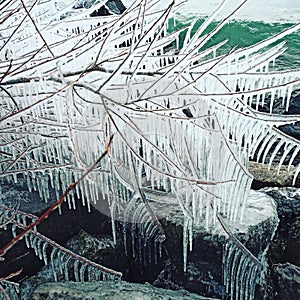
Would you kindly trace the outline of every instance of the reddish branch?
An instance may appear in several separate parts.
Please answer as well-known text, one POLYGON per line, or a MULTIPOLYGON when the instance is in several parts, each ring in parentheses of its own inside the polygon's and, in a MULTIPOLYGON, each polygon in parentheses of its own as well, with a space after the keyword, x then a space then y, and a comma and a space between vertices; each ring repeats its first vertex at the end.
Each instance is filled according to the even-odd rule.
POLYGON ((4 277, 0 278, 0 282, 3 281, 5 281, 19 275, 22 271, 24 269, 21 269, 4 277))
POLYGON ((10 300, 9 296, 6 292, 4 288, 1 286, 1 282, 5 282, 9 284, 11 284, 15 286, 18 286, 18 284, 13 282, 7 281, 7 280, 19 275, 22 271, 24 269, 21 269, 4 277, 0 278, 0 292, 6 300, 10 300))

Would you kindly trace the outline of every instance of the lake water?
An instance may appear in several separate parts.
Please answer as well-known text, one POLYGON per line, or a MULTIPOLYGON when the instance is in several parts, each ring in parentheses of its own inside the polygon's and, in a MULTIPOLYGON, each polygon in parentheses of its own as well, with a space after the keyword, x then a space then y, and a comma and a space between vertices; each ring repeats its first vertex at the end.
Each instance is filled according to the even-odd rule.
MULTIPOLYGON (((230 49, 235 46, 248 46, 267 38, 275 34, 296 23, 300 23, 300 0, 248 0, 233 18, 231 22, 222 29, 215 38, 219 40, 229 39, 227 45, 230 49)), ((187 0, 183 7, 178 10, 177 23, 189 24, 194 17, 201 19, 213 13, 218 6, 224 1, 222 0, 187 0)), ((300 30, 297 32, 284 38, 288 49, 277 61, 277 64, 280 69, 289 68, 300 68, 300 30)), ((221 19, 228 15, 238 4, 243 2, 243 0, 228 0, 216 20, 221 19)), ((124 5, 128 5, 134 1, 131 0, 123 0, 124 5)))
MULTIPOLYGON (((274 22, 291 22, 295 23, 300 22, 300 0, 248 0, 247 2, 236 15, 235 17, 239 19, 243 19, 255 21, 274 22)), ((187 0, 186 4, 180 9, 180 13, 186 15, 197 15, 202 16, 211 14, 224 0, 187 0)), ((224 12, 225 14, 231 11, 237 4, 243 2, 240 0, 228 0, 224 12)), ((123 0, 123 3, 128 5, 134 1, 131 0, 123 0)))

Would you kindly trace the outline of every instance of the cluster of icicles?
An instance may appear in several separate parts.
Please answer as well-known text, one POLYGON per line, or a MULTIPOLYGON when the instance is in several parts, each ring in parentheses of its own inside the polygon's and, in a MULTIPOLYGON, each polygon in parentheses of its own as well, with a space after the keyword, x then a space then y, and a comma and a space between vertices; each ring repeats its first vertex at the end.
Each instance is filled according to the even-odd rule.
MULTIPOLYGON (((293 88, 300 82, 300 70, 279 72, 269 70, 277 57, 285 50, 284 43, 269 46, 300 28, 296 25, 266 40, 249 47, 217 55, 226 41, 204 49, 205 44, 229 21, 229 15, 207 35, 205 31, 215 17, 222 9, 226 1, 190 36, 195 22, 187 28, 186 38, 179 48, 179 36, 183 29, 167 34, 167 26, 177 4, 165 3, 165 9, 161 9, 154 0, 137 1, 120 16, 89 17, 93 11, 99 9, 104 2, 99 1, 89 9, 74 10, 72 5, 60 11, 55 6, 48 10, 44 1, 25 1, 40 31, 38 33, 31 19, 16 14, 15 26, 10 26, 12 11, 24 11, 20 2, 15 0, 5 7, 0 5, 4 17, 0 27, 2 38, 0 42, 0 100, 0 176, 16 180, 23 175, 30 190, 38 191, 45 200, 50 199, 49 186, 54 189, 58 198, 102 153, 110 137, 114 136, 108 159, 103 160, 67 197, 69 206, 75 208, 78 197, 88 208, 92 205, 101 210, 101 202, 108 202, 112 221, 114 242, 117 240, 116 222, 122 220, 125 245, 130 231, 133 255, 140 261, 152 261, 150 250, 155 247, 155 262, 166 236, 159 220, 176 213, 183 225, 184 270, 186 269, 188 248, 192 251, 193 229, 201 226, 208 230, 214 228, 219 216, 233 222, 242 222, 252 178, 246 167, 250 158, 273 165, 278 154, 282 157, 276 162, 279 172, 283 164, 295 169, 294 183, 300 172, 300 164, 294 168, 295 160, 300 152, 300 143, 278 131, 275 127, 299 120, 298 116, 288 117, 262 113, 258 110, 262 105, 272 112, 275 101, 279 99, 288 108, 293 88)), ((36 230, 27 234, 25 240, 29 247, 34 248, 40 258, 53 264, 54 273, 69 278, 68 265, 74 260, 74 276, 77 280, 119 278, 118 274, 105 271, 90 262, 82 261, 68 250, 41 236, 36 230)), ((251 260, 229 241, 225 253, 226 291, 234 298, 253 297, 253 287, 261 270, 260 262, 251 260), (240 289, 235 287, 238 280, 244 288, 240 289)), ((12 228, 26 226, 26 217, 17 214, 12 228)))
POLYGON ((250 300, 254 299, 255 293, 255 288, 258 283, 263 282, 263 278, 261 275, 265 267, 263 263, 259 261, 254 257, 247 255, 238 248, 236 246, 232 241, 228 241, 225 246, 223 257, 223 266, 224 270, 223 275, 223 279, 225 290, 225 295, 230 295, 232 299, 250 300))
MULTIPOLYGON (((60 277, 67 281, 71 278, 76 281, 98 281, 109 280, 116 281, 121 280, 122 275, 123 274, 102 266, 83 257, 60 245, 38 232, 36 228, 28 232, 24 237, 27 247, 34 249, 35 253, 44 263, 46 265, 50 263, 53 276, 56 282, 60 277)), ((0 220, 0 224, 5 228, 11 225, 13 237, 17 236, 17 231, 25 229, 28 224, 37 220, 36 215, 29 214, 13 209, 1 205, 0 207, 2 212, 0 220)))

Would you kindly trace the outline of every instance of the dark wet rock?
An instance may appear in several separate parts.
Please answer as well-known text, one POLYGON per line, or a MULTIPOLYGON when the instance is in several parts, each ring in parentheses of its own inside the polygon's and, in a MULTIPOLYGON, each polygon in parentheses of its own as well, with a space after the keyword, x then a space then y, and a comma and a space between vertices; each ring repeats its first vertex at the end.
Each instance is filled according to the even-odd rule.
POLYGON ((277 205, 277 210, 280 222, 273 240, 270 246, 270 253, 269 255, 272 263, 282 263, 289 262, 300 266, 300 259, 299 255, 300 251, 300 242, 299 238, 300 234, 299 228, 300 202, 300 189, 298 188, 286 187, 288 188, 265 188, 260 190, 273 198, 277 205))
POLYGON ((289 263, 284 263, 286 264, 278 264, 273 267, 273 276, 275 279, 275 283, 277 287, 277 295, 276 299, 284 300, 282 299, 296 300, 300 299, 300 268, 294 265, 289 263))
POLYGON ((157 278, 153 283, 154 288, 155 287, 162 288, 173 290, 178 290, 182 288, 177 278, 178 276, 178 271, 175 265, 169 260, 168 259, 165 263, 163 270, 161 271, 157 278))
POLYGON ((300 122, 296 122, 292 124, 283 125, 278 127, 279 129, 288 135, 294 137, 296 139, 300 140, 300 122))
POLYGON ((288 231, 288 236, 289 234, 290 239, 292 239, 300 243, 300 217, 299 215, 296 219, 291 225, 288 231))
POLYGON ((288 232, 288 243, 287 254, 289 258, 289 260, 298 266, 300 266, 300 257, 299 253, 300 251, 300 217, 298 216, 294 222, 291 225, 288 232))
POLYGON ((285 235, 289 234, 288 233, 288 229, 292 226, 291 225, 296 219, 300 214, 300 189, 293 187, 285 187, 281 188, 277 187, 273 188, 264 188, 259 191, 265 193, 273 198, 277 205, 277 209, 278 215, 280 219, 280 223, 278 229, 278 231, 285 235))
MULTIPOLYGON (((296 114, 300 115, 300 90, 298 89, 299 90, 294 90, 291 95, 291 97, 288 109, 286 111, 286 106, 285 101, 281 101, 283 100, 282 96, 274 101, 272 113, 277 114, 298 115, 296 114)), ((259 111, 270 113, 270 107, 271 97, 270 95, 264 98, 264 107, 259 106, 259 111)), ((255 107, 255 101, 253 107, 254 109, 255 107)))
POLYGON ((87 258, 93 258, 98 255, 97 254, 98 252, 102 252, 104 250, 109 249, 111 250, 115 248, 113 241, 110 237, 104 236, 100 238, 96 238, 89 234, 83 230, 81 230, 78 234, 74 236, 66 243, 66 247, 76 253, 87 258))
MULTIPOLYGON (((127 257, 124 252, 124 247, 119 240, 116 247, 108 236, 92 235, 82 231, 66 243, 66 247, 79 254, 84 256, 93 261, 110 268, 122 272, 124 280, 143 283, 148 282, 160 287, 171 289, 182 288, 209 297, 221 297, 223 293, 222 270, 223 244, 225 239, 222 227, 218 223, 213 231, 209 233, 203 227, 199 227, 194 235, 193 246, 193 251, 188 253, 187 271, 183 272, 182 231, 182 218, 170 215, 162 221, 167 237, 161 256, 155 265, 153 253, 152 263, 140 261, 139 254, 133 258, 129 245, 127 257)), ((274 204, 271 198, 265 196, 261 198, 259 193, 254 193, 250 198, 246 213, 247 217, 243 225, 228 222, 228 228, 256 255, 261 255, 268 245, 278 221, 274 204)), ((48 286, 47 282, 52 281, 50 268, 46 267, 34 277, 25 281, 21 287, 23 299, 30 297, 36 287, 40 292, 36 295, 49 295, 41 291, 41 287, 48 286)), ((58 298, 44 298, 48 299, 60 299, 58 298)))
POLYGON ((300 90, 295 90, 292 94, 291 99, 291 103, 290 103, 288 111, 284 114, 295 115, 300 115, 300 90))
POLYGON ((277 231, 275 235, 275 236, 269 248, 271 262, 280 262, 285 261, 286 253, 288 245, 288 241, 287 241, 286 237, 280 236, 277 231))
MULTIPOLYGON (((294 298, 295 295, 291 294, 287 289, 294 289, 296 285, 291 279, 295 274, 299 275, 300 259, 299 255, 300 251, 300 221, 299 217, 300 211, 300 189, 298 188, 287 187, 283 188, 272 188, 268 187, 260 190, 273 198, 277 205, 277 209, 280 220, 275 236, 270 245, 268 253, 271 274, 267 279, 268 286, 272 288, 267 299, 299 299, 299 294, 294 298), (297 270, 297 272, 292 272, 292 270, 297 270), (285 285, 285 289, 281 287, 285 285)), ((299 278, 297 280, 299 285, 299 278)))
POLYGON ((120 241, 115 246, 111 236, 100 234, 94 234, 92 235, 82 230, 77 235, 73 237, 66 243, 66 247, 76 253, 92 261, 109 268, 123 273, 122 279, 125 280, 131 279, 131 271, 130 269, 132 257, 125 254, 123 245, 120 241))
POLYGON ((84 300, 100 300, 104 299, 109 300, 124 300, 133 299, 156 300, 198 300, 213 299, 211 298, 207 298, 194 294, 188 292, 184 290, 174 291, 156 288, 148 284, 138 284, 123 282, 119 282, 115 283, 106 281, 107 282, 74 283, 76 282, 60 283, 53 283, 43 284, 37 287, 33 294, 32 300, 38 300, 42 299, 47 300, 53 300, 64 299, 73 300, 77 299, 84 300))
POLYGON ((89 16, 93 17, 100 16, 105 16, 115 14, 122 14, 126 9, 121 0, 108 0, 105 4, 98 9, 94 10, 92 14, 89 16))
POLYGON ((272 300, 276 299, 277 291, 277 289, 274 282, 272 272, 268 265, 267 270, 265 277, 265 280, 263 288, 263 290, 258 290, 257 294, 256 295, 257 298, 255 300, 263 299, 264 300, 272 300))
MULTIPOLYGON (((156 278, 161 287, 172 288, 183 287, 187 290, 211 297, 219 297, 223 294, 222 271, 222 262, 224 235, 219 224, 210 233, 200 226, 194 236, 193 249, 188 255, 187 272, 183 272, 182 233, 182 218, 175 213, 165 218, 162 222, 167 234, 167 239, 164 245, 161 258, 158 258, 158 264, 154 263, 154 254, 151 263, 144 263, 140 261, 137 255, 134 259, 130 250, 126 257, 122 242, 118 241, 117 246, 113 245, 112 239, 106 236, 110 233, 110 224, 100 216, 87 213, 85 208, 79 207, 79 211, 70 211, 71 215, 77 214, 74 223, 84 220, 88 223, 79 226, 85 228, 88 232, 80 231, 78 235, 67 242, 66 246, 75 252, 109 268, 123 272, 123 279, 138 282, 155 282, 156 278), (171 270, 165 265, 168 260, 172 266, 171 270)), ((275 227, 277 226, 277 216, 273 202, 267 197, 261 199, 258 193, 251 197, 245 214, 246 218, 244 226, 228 222, 229 229, 256 255, 261 254, 268 245, 275 227)), ((37 276, 23 282, 22 287, 22 299, 29 299, 34 289, 54 280, 48 268, 43 268, 37 276)), ((48 229, 52 239, 56 239, 54 235, 59 236, 58 231, 66 232, 70 219, 65 221, 61 220, 68 212, 68 208, 61 216, 57 215, 51 222, 45 225, 48 229)), ((119 235, 123 236, 122 231, 119 227, 119 235)), ((36 263, 31 262, 32 266, 36 263)))
POLYGON ((117 14, 122 14, 126 9, 126 8, 122 2, 121 0, 111 0, 107 1, 105 5, 108 7, 109 11, 114 13, 117 14))

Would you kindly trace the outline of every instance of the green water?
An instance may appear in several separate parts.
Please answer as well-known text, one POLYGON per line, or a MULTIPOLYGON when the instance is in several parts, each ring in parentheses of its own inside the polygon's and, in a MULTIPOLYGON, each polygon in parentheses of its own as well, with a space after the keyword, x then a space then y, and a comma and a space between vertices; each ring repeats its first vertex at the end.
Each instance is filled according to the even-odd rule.
MULTIPOLYGON (((236 46, 240 47, 244 47, 252 45, 278 33, 295 24, 270 23, 243 21, 232 21, 227 24, 207 43, 205 47, 208 47, 226 39, 230 39, 222 48, 221 53, 224 53, 236 46)), ((285 53, 276 60, 277 69, 296 68, 300 68, 300 29, 298 31, 285 37, 284 39, 288 48, 285 53)), ((191 23, 191 19, 188 18, 183 21, 178 21, 170 20, 169 23, 169 29, 172 33, 176 28, 181 28, 191 23)), ((199 27, 203 23, 204 19, 199 19, 192 30, 192 35, 199 27)), ((219 22, 214 22, 205 30, 204 34, 210 32, 219 22)), ((186 32, 186 30, 180 37, 181 42, 182 42, 186 32)), ((283 40, 279 40, 277 43, 281 42, 283 40)))

